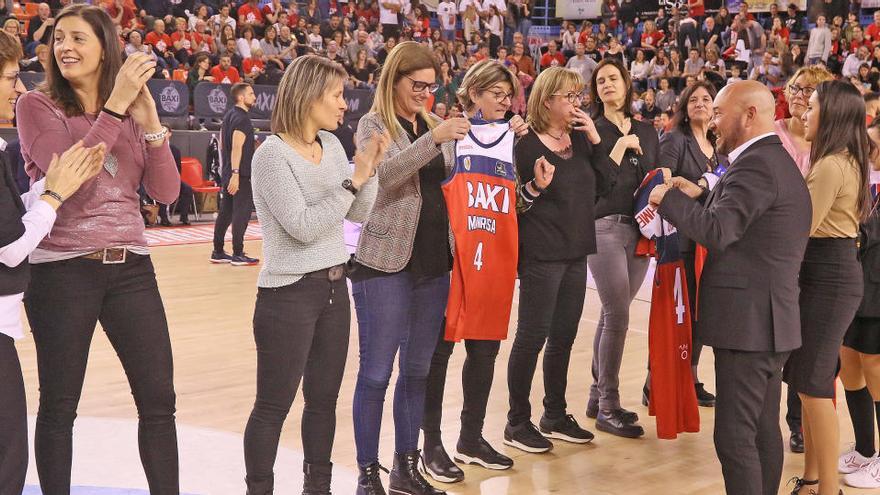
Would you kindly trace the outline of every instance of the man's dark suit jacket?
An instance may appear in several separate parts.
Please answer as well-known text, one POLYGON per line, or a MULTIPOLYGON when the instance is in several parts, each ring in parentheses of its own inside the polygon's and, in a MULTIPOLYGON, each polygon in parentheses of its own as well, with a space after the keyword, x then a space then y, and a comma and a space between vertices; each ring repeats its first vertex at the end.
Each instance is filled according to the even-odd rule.
POLYGON ((752 351, 786 352, 801 347, 798 276, 810 231, 812 208, 809 192, 797 167, 776 135, 763 138, 749 146, 735 161, 710 194, 703 206, 676 189, 669 189, 658 210, 685 235, 706 247, 708 254, 699 288, 697 328, 704 344, 721 349, 752 351))

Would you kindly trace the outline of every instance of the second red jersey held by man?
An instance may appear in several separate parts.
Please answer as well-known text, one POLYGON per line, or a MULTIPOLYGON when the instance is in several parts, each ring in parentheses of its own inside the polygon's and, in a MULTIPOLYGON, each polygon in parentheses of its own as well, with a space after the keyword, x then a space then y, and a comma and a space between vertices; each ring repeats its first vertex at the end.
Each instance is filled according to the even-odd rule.
POLYGON ((652 188, 664 182, 662 170, 657 169, 647 174, 635 196, 635 213, 642 235, 656 243, 657 264, 654 276, 651 307, 649 321, 650 415, 656 416, 657 438, 674 440, 680 432, 698 432, 700 425, 698 406, 691 369, 691 355, 692 349, 691 320, 684 264, 679 254, 677 229, 659 216, 657 210, 647 202, 652 188))
POLYGON ((501 340, 506 339, 516 276, 518 249, 518 228, 516 212, 516 178, 513 163, 514 134, 506 122, 487 122, 480 119, 471 119, 472 126, 468 135, 456 143, 456 157, 453 172, 442 186, 455 244, 453 268, 446 315, 445 340, 458 341, 463 339, 486 340, 501 340))

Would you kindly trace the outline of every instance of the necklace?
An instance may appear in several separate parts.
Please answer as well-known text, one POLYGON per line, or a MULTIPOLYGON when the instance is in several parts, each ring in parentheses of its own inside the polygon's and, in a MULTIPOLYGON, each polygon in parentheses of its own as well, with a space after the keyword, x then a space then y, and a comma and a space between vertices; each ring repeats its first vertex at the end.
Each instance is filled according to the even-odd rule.
POLYGON ((565 136, 565 131, 561 132, 559 136, 555 136, 547 130, 546 133, 547 135, 557 141, 561 141, 564 136, 565 136))

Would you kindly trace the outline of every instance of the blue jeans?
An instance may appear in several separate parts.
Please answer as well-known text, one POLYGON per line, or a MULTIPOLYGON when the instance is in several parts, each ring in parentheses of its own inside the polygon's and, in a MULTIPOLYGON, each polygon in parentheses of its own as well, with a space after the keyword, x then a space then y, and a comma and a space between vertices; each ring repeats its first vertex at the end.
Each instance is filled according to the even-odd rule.
POLYGON ((400 369, 394 393, 393 408, 395 431, 395 451, 399 453, 411 452, 418 448, 419 431, 422 424, 427 376, 445 312, 450 282, 447 274, 436 277, 420 277, 406 271, 391 275, 375 277, 351 284, 359 326, 360 364, 353 403, 353 416, 358 465, 365 466, 378 461, 378 448, 384 401, 396 355, 400 350, 399 365, 400 369))

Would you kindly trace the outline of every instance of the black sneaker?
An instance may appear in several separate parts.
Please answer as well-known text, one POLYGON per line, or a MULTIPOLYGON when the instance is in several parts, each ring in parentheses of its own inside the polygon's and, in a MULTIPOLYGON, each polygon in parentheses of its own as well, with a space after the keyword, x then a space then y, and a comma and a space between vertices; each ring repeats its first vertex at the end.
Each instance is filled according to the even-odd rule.
POLYGON ((422 455, 422 463, 419 467, 422 472, 427 474, 436 481, 444 483, 453 483, 462 481, 464 478, 464 473, 449 457, 441 442, 430 446, 426 441, 422 455))
POLYGON ((573 415, 569 414, 561 418, 555 420, 549 419, 543 415, 539 423, 539 430, 544 437, 562 440, 573 443, 582 444, 588 443, 594 439, 594 435, 590 432, 580 427, 573 415))
MULTIPOLYGON (((586 412, 586 416, 591 419, 596 419, 598 415, 599 408, 598 401, 589 401, 586 412)), ((632 411, 627 410, 623 408, 619 408, 618 411, 626 418, 633 423, 638 422, 639 418, 637 413, 632 411)))
POLYGON ((600 411, 596 421, 596 429, 603 432, 626 438, 637 438, 644 435, 644 429, 639 425, 626 421, 617 410, 608 412, 600 411))
POLYGON ((212 251, 211 257, 210 257, 209 261, 214 264, 219 264, 230 263, 233 257, 222 251, 212 251))
POLYGON ((505 428, 503 444, 508 445, 530 453, 542 453, 550 451, 553 447, 553 444, 543 436, 531 422, 527 421, 519 425, 513 426, 508 423, 505 428))
POLYGON ((251 266, 259 264, 259 259, 249 257, 245 254, 240 255, 236 255, 232 256, 230 261, 231 265, 236 266, 251 266))
POLYGON ((716 396, 705 390, 703 383, 695 382, 695 388, 697 399, 699 406, 704 407, 715 407, 716 396))
POLYGON ((496 451, 481 435, 476 442, 470 441, 465 442, 459 439, 454 456, 455 461, 464 464, 472 464, 479 465, 485 468, 495 470, 505 470, 513 467, 513 460, 506 456, 496 451))

